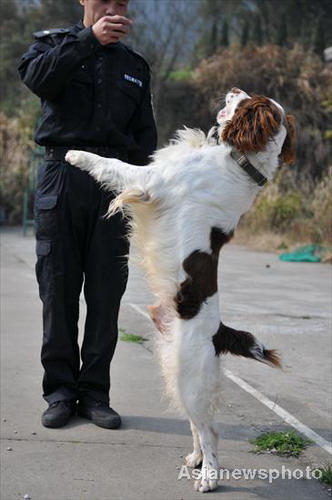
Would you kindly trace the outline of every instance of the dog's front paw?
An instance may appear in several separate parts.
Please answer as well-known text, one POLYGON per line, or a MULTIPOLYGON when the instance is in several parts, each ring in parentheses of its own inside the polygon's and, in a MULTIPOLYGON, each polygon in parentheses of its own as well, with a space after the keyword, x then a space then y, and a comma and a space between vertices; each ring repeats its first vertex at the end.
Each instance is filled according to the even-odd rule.
POLYGON ((73 150, 69 150, 66 154, 65 159, 68 163, 72 164, 71 165, 79 167, 80 169, 90 171, 93 167, 93 161, 91 161, 91 153, 83 152, 85 151, 73 150))
POLYGON ((205 492, 212 491, 217 488, 218 484, 218 471, 216 468, 209 466, 204 466, 204 464, 201 470, 201 475, 199 479, 195 481, 195 490, 201 492, 205 492))
POLYGON ((185 457, 186 463, 187 466, 190 467, 195 468, 202 463, 203 457, 201 453, 193 452, 191 453, 185 457))
POLYGON ((81 152, 76 150, 70 150, 66 153, 65 158, 65 160, 72 165, 78 166, 80 161, 81 156, 81 152))

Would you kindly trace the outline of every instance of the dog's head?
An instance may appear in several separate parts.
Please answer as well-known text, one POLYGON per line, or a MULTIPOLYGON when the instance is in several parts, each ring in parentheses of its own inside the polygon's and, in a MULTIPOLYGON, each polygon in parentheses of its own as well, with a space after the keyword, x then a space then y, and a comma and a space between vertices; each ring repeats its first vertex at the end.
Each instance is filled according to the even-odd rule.
POLYGON ((269 143, 272 141, 278 146, 279 156, 282 161, 288 164, 294 163, 295 159, 295 130, 294 126, 295 120, 293 115, 286 114, 282 106, 275 101, 264 96, 250 96, 245 92, 237 88, 233 88, 226 96, 225 107, 217 114, 217 121, 220 127, 219 132, 219 136, 220 140, 227 143, 236 149, 244 153, 252 153, 265 151, 269 143))

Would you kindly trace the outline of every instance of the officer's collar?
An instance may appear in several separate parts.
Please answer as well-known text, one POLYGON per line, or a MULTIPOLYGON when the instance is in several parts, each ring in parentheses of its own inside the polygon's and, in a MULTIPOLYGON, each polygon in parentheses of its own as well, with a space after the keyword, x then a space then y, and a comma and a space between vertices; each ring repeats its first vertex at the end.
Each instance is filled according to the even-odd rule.
POLYGON ((83 19, 81 19, 75 26, 75 28, 79 31, 85 29, 85 27, 83 23, 83 19))

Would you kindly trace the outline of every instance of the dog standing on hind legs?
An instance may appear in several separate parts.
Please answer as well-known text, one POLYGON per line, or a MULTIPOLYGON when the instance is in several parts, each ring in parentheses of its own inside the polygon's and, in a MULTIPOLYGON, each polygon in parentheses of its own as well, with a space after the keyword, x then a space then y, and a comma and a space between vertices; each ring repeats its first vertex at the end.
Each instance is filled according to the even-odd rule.
POLYGON ((250 96, 240 89, 234 88, 226 94, 226 105, 218 114, 217 140, 199 130, 186 129, 177 132, 177 138, 168 146, 156 152, 150 166, 138 167, 113 159, 105 159, 90 153, 72 150, 67 153, 66 161, 88 172, 107 189, 117 191, 118 195, 109 207, 108 216, 119 210, 130 215, 130 235, 141 254, 141 264, 147 275, 150 285, 158 300, 156 305, 150 307, 150 316, 159 330, 158 351, 167 393, 175 406, 182 410, 189 419, 193 437, 193 452, 186 457, 187 466, 195 467, 202 462, 202 475, 195 483, 196 490, 204 492, 217 488, 219 469, 217 454, 218 436, 213 416, 220 405, 220 370, 219 355, 227 353, 254 359, 274 367, 280 367, 280 359, 274 350, 268 350, 249 332, 239 331, 226 326, 220 320, 217 280, 217 271, 220 250, 231 238, 240 218, 250 207, 265 183, 273 178, 280 161, 291 164, 294 160, 294 130, 292 116, 286 115, 280 104, 264 96, 250 96))

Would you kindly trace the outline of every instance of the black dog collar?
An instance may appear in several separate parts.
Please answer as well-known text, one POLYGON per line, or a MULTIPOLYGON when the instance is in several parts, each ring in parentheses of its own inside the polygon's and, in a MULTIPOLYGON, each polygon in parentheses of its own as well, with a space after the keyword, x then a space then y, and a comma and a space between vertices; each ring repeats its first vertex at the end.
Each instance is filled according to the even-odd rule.
POLYGON ((231 156, 244 171, 261 187, 265 185, 268 181, 268 180, 257 168, 252 165, 246 156, 242 153, 236 150, 232 150, 231 152, 231 156))

